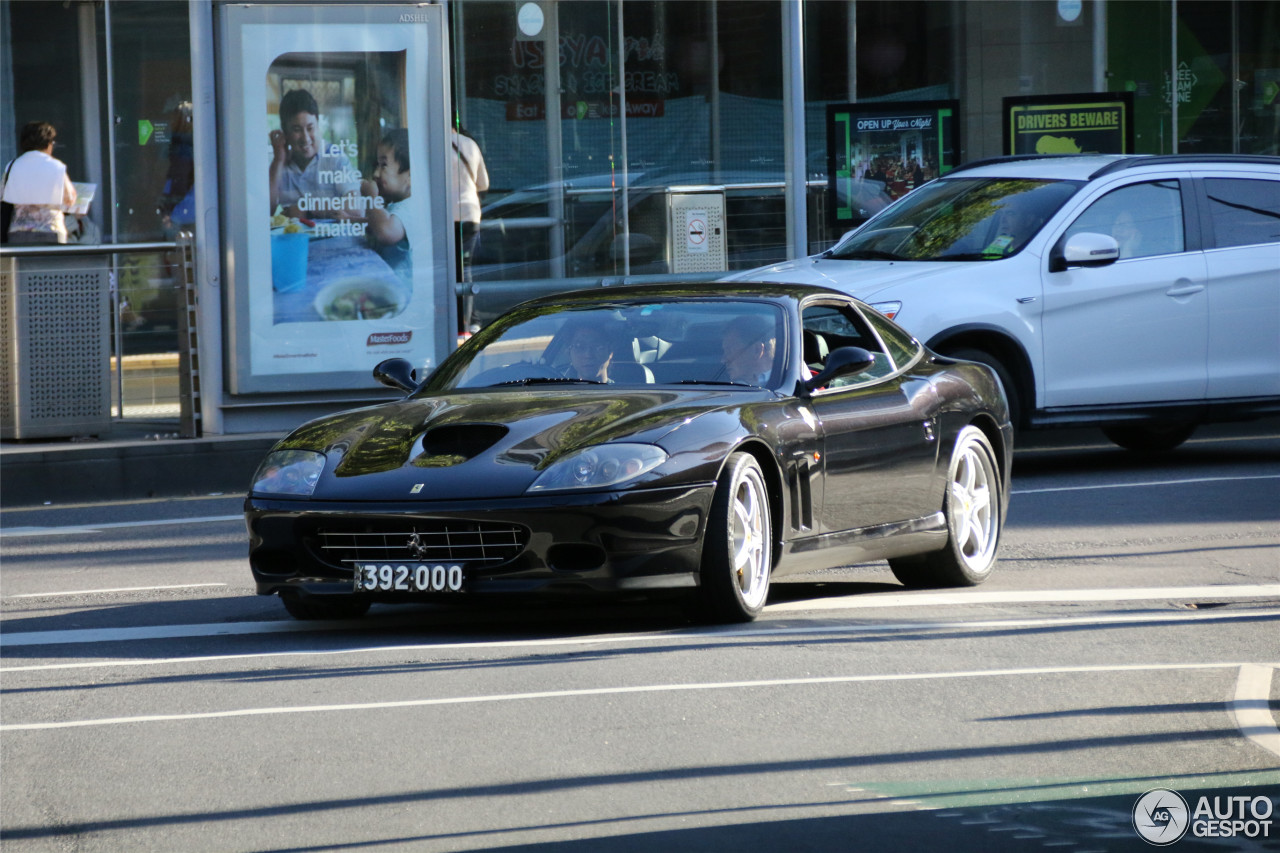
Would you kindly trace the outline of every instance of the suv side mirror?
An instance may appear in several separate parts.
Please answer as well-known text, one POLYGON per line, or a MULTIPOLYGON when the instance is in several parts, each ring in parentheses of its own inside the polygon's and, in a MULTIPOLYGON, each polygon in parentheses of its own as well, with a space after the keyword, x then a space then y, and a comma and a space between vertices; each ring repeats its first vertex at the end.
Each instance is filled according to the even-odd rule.
POLYGON ((373 370, 373 377, 382 384, 403 391, 407 394, 415 392, 419 387, 416 378, 416 371, 408 360, 401 358, 391 358, 378 363, 373 370))
POLYGON ((1111 236, 1099 233, 1081 232, 1062 239, 1055 247, 1050 256, 1049 272, 1060 272, 1072 267, 1094 267, 1105 266, 1118 260, 1120 252, 1118 242, 1111 236))
POLYGON ((828 355, 823 369, 819 374, 802 383, 802 389, 806 397, 816 389, 827 385, 832 381, 838 378, 862 372, 872 366, 875 361, 875 355, 860 347, 849 346, 837 348, 828 355))

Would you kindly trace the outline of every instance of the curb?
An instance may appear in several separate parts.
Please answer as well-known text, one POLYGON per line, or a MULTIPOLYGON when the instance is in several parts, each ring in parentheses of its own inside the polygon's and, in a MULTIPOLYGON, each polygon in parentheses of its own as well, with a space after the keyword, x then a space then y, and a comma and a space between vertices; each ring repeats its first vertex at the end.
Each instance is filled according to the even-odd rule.
POLYGON ((186 440, 146 440, 72 443, 53 446, 46 444, 31 448, 5 446, 0 454, 0 504, 7 508, 153 498, 178 498, 218 493, 244 495, 257 466, 281 435, 257 435, 249 436, 223 436, 186 440))

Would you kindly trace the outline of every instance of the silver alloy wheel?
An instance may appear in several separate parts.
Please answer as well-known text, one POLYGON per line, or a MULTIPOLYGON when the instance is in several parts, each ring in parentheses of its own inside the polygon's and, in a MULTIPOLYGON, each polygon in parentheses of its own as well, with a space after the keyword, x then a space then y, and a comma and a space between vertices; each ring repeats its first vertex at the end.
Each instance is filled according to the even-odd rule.
POLYGON ((962 434, 961 441, 955 452, 955 463, 949 489, 949 520, 951 536, 957 547, 958 554, 970 571, 979 574, 987 572, 992 565, 998 538, 998 508, 993 497, 994 480, 996 476, 984 447, 975 440, 972 434, 962 434))
POLYGON ((733 569, 744 604, 751 609, 761 607, 768 592, 768 524, 764 485, 757 470, 753 468, 744 471, 733 496, 732 511, 732 549, 733 569))

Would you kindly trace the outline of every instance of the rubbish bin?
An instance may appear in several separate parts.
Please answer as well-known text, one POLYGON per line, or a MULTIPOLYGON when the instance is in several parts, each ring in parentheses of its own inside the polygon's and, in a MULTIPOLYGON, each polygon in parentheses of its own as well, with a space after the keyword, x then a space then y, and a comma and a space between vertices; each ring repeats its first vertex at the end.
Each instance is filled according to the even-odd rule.
POLYGON ((0 339, 0 438, 15 439, 70 437, 102 434, 110 430, 110 327, 109 256, 65 253, 27 256, 7 255, 0 257, 0 339))

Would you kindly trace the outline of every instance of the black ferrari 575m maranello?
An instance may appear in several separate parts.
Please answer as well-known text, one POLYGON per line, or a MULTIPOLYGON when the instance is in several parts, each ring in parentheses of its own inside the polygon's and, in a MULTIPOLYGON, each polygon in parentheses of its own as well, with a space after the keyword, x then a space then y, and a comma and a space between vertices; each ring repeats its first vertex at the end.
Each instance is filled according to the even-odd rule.
POLYGON ((303 425, 275 446, 258 469, 246 505, 252 569, 260 595, 278 593, 290 613, 302 619, 359 616, 374 602, 408 602, 503 594, 684 594, 713 621, 749 621, 761 612, 774 576, 885 558, 900 581, 914 587, 978 584, 992 571, 1006 510, 1013 435, 1002 387, 987 366, 938 357, 876 311, 839 292, 805 286, 738 283, 596 289, 523 303, 474 335, 420 383, 406 360, 379 363, 373 376, 407 394, 403 399, 325 417, 303 425))

